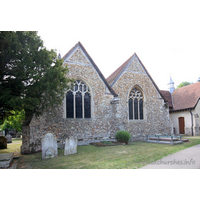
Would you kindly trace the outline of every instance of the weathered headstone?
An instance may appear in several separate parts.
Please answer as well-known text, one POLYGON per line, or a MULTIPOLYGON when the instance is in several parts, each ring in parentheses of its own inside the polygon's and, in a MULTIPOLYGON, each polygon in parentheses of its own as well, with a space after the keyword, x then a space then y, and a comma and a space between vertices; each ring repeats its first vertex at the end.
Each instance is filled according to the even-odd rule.
POLYGON ((57 144, 57 138, 52 135, 54 134, 48 133, 47 133, 42 140, 42 159, 51 158, 52 158, 58 155, 57 144))
POLYGON ((7 139, 7 143, 12 143, 12 136, 9 134, 8 134, 4 137, 7 139))
POLYGON ((22 133, 21 132, 17 132, 16 134, 16 138, 21 138, 22 133))
POLYGON ((77 153, 77 138, 71 137, 67 138, 66 137, 65 144, 64 155, 68 155, 77 153))
POLYGON ((4 149, 7 148, 7 140, 4 136, 0 136, 0 149, 4 149))

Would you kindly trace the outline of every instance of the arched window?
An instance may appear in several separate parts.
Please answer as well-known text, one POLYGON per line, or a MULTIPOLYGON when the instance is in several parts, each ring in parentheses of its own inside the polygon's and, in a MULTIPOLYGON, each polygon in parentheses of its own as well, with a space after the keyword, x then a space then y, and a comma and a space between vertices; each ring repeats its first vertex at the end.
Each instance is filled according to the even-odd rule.
POLYGON ((83 82, 79 80, 76 80, 72 85, 71 89, 69 89, 66 95, 66 118, 91 118, 91 94, 89 89, 87 85, 83 82))
POLYGON ((131 91, 129 95, 129 119, 132 120, 142 120, 144 119, 143 110, 143 95, 141 91, 136 87, 134 87, 131 91))

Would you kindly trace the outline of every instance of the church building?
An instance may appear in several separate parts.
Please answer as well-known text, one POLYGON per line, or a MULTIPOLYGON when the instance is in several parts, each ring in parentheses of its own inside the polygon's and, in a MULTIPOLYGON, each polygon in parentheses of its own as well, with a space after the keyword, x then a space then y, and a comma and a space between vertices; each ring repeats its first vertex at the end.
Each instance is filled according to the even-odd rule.
POLYGON ((168 101, 161 92, 156 84, 139 58, 135 53, 117 69, 106 79, 81 43, 79 41, 63 58, 64 62, 63 65, 69 67, 69 72, 66 76, 75 80, 70 86, 70 89, 66 90, 62 105, 47 111, 39 118, 33 118, 30 124, 30 135, 23 139, 23 144, 21 148, 22 153, 31 153, 41 151, 41 140, 46 133, 51 133, 56 136, 59 148, 63 148, 66 136, 73 136, 78 138, 78 145, 89 145, 90 143, 105 140, 110 141, 114 141, 116 132, 120 130, 125 130, 131 133, 132 136, 131 141, 140 141, 145 140, 146 134, 171 134, 172 130, 170 121, 168 101))

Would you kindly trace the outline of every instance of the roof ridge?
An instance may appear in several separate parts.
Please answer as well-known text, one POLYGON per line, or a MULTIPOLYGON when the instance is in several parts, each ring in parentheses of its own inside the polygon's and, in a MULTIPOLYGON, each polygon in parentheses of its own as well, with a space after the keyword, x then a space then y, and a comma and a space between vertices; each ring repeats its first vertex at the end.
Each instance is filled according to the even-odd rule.
POLYGON ((135 53, 127 60, 119 67, 106 79, 109 84, 111 84, 113 81, 114 83, 114 81, 118 76, 124 68, 136 53, 135 53))
POLYGON ((117 96, 119 95, 112 89, 112 88, 108 83, 104 76, 93 60, 90 56, 89 54, 81 43, 82 42, 78 42, 75 46, 70 49, 66 55, 65 53, 65 57, 64 55, 63 59, 70 55, 78 46, 82 49, 85 54, 95 69, 100 77, 103 81, 107 87, 110 91, 112 95, 116 97, 117 96))

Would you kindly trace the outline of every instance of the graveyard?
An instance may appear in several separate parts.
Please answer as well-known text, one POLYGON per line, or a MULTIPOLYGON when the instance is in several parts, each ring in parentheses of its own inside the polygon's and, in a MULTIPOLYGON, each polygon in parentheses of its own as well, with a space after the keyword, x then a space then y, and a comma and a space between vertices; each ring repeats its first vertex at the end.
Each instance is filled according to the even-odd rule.
MULTIPOLYGON (((165 156, 179 151, 195 145, 200 144, 200 137, 199 136, 195 137, 189 138, 190 142, 184 143, 179 145, 159 144, 155 143, 139 142, 134 142, 127 145, 123 145, 105 146, 102 147, 93 145, 83 146, 77 146, 77 149, 71 150, 72 154, 67 154, 67 150, 69 153, 69 149, 57 149, 57 155, 51 158, 42 159, 42 152, 37 153, 28 155, 20 155, 20 147, 22 143, 21 138, 13 138, 12 143, 8 143, 6 149, 0 149, 0 154, 9 153, 14 153, 15 159, 12 160, 17 162, 16 169, 137 169, 150 163, 160 159, 165 156)), ((47 155, 49 156, 48 152, 54 152, 46 149, 47 155)), ((187 139, 187 136, 182 138, 187 139)), ((69 144, 70 142, 68 137, 69 144)))

